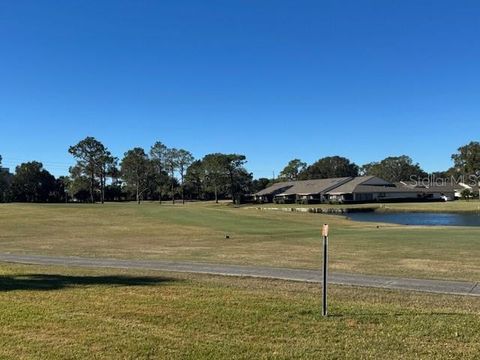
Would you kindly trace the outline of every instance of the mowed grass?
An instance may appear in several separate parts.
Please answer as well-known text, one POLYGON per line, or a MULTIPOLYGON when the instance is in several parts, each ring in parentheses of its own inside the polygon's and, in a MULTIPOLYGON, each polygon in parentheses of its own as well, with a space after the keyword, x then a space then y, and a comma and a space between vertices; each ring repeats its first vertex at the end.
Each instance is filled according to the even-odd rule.
POLYGON ((159 259, 174 259, 206 262, 316 269, 320 267, 321 251, 320 227, 324 223, 329 223, 331 228, 330 245, 331 270, 352 273, 376 274, 411 277, 467 280, 480 281, 480 228, 470 227, 417 227, 353 222, 341 216, 275 211, 261 211, 254 209, 211 204, 165 205, 146 203, 140 205, 126 203, 122 204, 88 205, 64 204, 49 205, 9 204, 0 205, 0 252, 88 256, 114 258, 159 259))
POLYGON ((416 358, 449 359, 476 359, 480 350, 480 303, 477 298, 331 286, 330 291, 330 317, 321 317, 321 292, 318 285, 280 281, 150 272, 128 272, 124 270, 90 270, 1 264, 0 270, 0 359, 81 359, 85 358, 108 359, 274 359, 409 359, 416 358))

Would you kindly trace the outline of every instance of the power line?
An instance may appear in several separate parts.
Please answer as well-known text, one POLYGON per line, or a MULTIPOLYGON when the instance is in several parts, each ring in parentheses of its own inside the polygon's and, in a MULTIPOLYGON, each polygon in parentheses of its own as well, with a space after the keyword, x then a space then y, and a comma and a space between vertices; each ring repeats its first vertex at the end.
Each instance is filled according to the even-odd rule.
MULTIPOLYGON (((8 157, 3 157, 2 155, 2 162, 19 163, 26 162, 37 161, 39 160, 32 159, 8 157)), ((62 162, 52 161, 48 161, 50 160, 46 161, 38 161, 45 164, 63 166, 71 166, 71 163, 62 162)))

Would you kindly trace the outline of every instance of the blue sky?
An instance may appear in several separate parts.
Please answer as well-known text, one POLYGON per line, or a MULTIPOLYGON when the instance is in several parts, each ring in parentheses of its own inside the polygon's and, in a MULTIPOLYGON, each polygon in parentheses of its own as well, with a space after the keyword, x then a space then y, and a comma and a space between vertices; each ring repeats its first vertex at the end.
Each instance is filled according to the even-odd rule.
POLYGON ((480 3, 476 1, 337 1, 120 1, 0 1, 0 152, 6 165, 12 167, 22 161, 39 160, 55 175, 65 174, 73 162, 67 148, 86 136, 96 136, 119 157, 127 150, 138 145, 147 149, 158 139, 172 147, 187 148, 198 158, 210 152, 238 152, 248 156, 248 169, 257 177, 270 177, 273 171, 278 173, 290 159, 300 158, 309 163, 328 155, 343 155, 360 164, 406 153, 428 171, 447 169, 451 165, 450 156, 459 146, 479 138, 480 128, 480 3))

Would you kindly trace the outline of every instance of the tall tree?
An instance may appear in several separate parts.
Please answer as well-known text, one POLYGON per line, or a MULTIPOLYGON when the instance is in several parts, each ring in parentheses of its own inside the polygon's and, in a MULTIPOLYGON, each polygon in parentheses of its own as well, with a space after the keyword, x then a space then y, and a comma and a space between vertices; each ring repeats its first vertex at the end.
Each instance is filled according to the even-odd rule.
POLYGON ((109 151, 105 149, 105 150, 99 159, 100 160, 99 167, 100 186, 101 192, 101 203, 104 204, 105 200, 105 192, 107 177, 112 177, 112 179, 115 177, 118 171, 117 166, 118 159, 115 157, 113 157, 109 151))
POLYGON ((126 152, 121 162, 121 168, 122 178, 126 181, 127 187, 134 190, 136 200, 138 204, 140 204, 143 194, 148 187, 148 178, 151 171, 151 163, 143 148, 135 148, 126 152))
POLYGON ((298 180, 298 177, 300 173, 306 169, 307 164, 299 159, 292 159, 280 173, 279 176, 282 180, 294 181, 298 180))
POLYGON ((105 187, 106 199, 110 201, 120 200, 124 194, 122 190, 121 171, 118 165, 118 159, 114 157, 114 163, 110 164, 110 165, 107 169, 107 176, 111 179, 111 183, 105 187))
POLYGON ((238 169, 235 173, 235 180, 234 178, 235 184, 236 192, 234 200, 235 203, 241 203, 243 194, 251 194, 253 191, 253 174, 249 172, 243 167, 238 169))
POLYGON ((252 181, 252 192, 255 193, 260 191, 266 188, 272 184, 272 180, 267 178, 260 178, 252 181))
POLYGON ((363 175, 367 175, 376 176, 388 181, 391 182, 407 181, 415 178, 417 179, 422 178, 427 176, 427 173, 422 169, 418 163, 414 163, 412 159, 409 156, 403 155, 402 156, 392 157, 388 157, 379 162, 374 162, 363 165, 361 170, 363 175))
POLYGON ((205 179, 208 185, 213 187, 215 202, 218 203, 218 199, 219 191, 225 183, 227 178, 226 175, 225 163, 224 154, 216 153, 206 155, 202 160, 203 167, 205 172, 205 179))
POLYGON ((175 183, 176 185, 175 172, 176 172, 178 168, 179 150, 175 148, 170 148, 166 150, 165 157, 165 169, 168 173, 170 175, 171 189, 172 203, 175 204, 175 183))
POLYGON ((7 171, 2 168, 2 157, 0 154, 0 202, 5 202, 10 200, 10 186, 12 178, 12 175, 7 171))
POLYGON ((338 156, 333 156, 320 159, 312 165, 308 166, 305 170, 300 173, 298 177, 300 180, 319 179, 331 178, 344 177, 353 177, 358 176, 359 169, 357 165, 346 158, 338 156))
MULTIPOLYGON (((103 144, 93 137, 87 137, 75 145, 70 147, 68 151, 72 154, 77 161, 77 166, 81 173, 89 178, 90 186, 90 199, 93 204, 95 201, 95 192, 97 184, 97 179, 101 173, 104 162, 107 159, 106 154, 108 151, 103 144)), ((100 192, 104 192, 102 188, 100 192)))
POLYGON ((227 193, 229 193, 233 201, 237 202, 241 193, 247 192, 250 189, 252 180, 252 175, 246 171, 243 166, 246 162, 246 158, 244 155, 236 154, 231 154, 213 153, 205 156, 202 160, 202 164, 204 171, 205 183, 212 187, 214 192, 215 200, 218 204, 219 194, 220 190, 227 189, 227 193))
POLYGON ((177 152, 177 160, 178 172, 180 176, 180 180, 182 203, 183 204, 185 203, 184 184, 184 180, 186 169, 191 165, 194 160, 194 158, 190 152, 186 150, 180 148, 177 152))
POLYGON ((201 160, 196 160, 188 167, 186 172, 185 179, 186 186, 191 197, 195 197, 195 198, 199 199, 203 198, 204 193, 203 189, 205 180, 205 171, 201 160))
POLYGON ((475 175, 480 169, 480 143, 473 141, 463 146, 459 147, 456 153, 452 155, 452 160, 454 161, 454 165, 458 173, 466 176, 475 175))
POLYGON ((165 178, 164 174, 166 167, 166 157, 168 149, 166 145, 158 141, 150 148, 150 156, 152 160, 155 171, 156 176, 156 180, 159 196, 159 202, 162 203, 162 189, 164 184, 163 179, 165 178))
POLYGON ((88 176, 84 175, 83 170, 77 165, 69 168, 70 175, 70 181, 67 187, 69 196, 71 196, 72 200, 83 202, 87 202, 90 198, 90 180, 88 176))
POLYGON ((230 192, 233 202, 236 203, 239 201, 238 197, 242 191, 242 184, 245 180, 245 176, 247 173, 243 166, 246 162, 246 158, 244 155, 236 154, 228 154, 223 156, 224 167, 228 176, 230 188, 230 192))
POLYGON ((57 186, 59 193, 59 198, 66 203, 68 203, 69 195, 69 189, 71 185, 72 179, 68 176, 60 176, 57 180, 57 186))
POLYGON ((33 161, 31 162, 23 163, 16 167, 15 174, 12 181, 12 193, 15 201, 26 202, 45 202, 53 200, 57 191, 56 180, 48 171, 43 168, 43 164, 39 162, 33 161))
POLYGON ((456 171, 462 175, 467 176, 472 180, 475 180, 478 186, 478 195, 480 200, 480 143, 475 141, 470 142, 470 143, 459 148, 458 149, 457 153, 453 154, 452 157, 456 171))

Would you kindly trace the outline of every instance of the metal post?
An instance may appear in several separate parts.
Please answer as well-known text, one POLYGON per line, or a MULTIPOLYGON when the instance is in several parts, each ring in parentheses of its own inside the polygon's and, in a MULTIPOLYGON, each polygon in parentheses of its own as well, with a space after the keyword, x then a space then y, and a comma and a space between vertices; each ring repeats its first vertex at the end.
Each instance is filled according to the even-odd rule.
POLYGON ((328 226, 329 225, 325 224, 322 229, 323 243, 323 279, 322 286, 323 284, 322 299, 322 315, 326 317, 328 314, 327 292, 328 274, 328 226))

